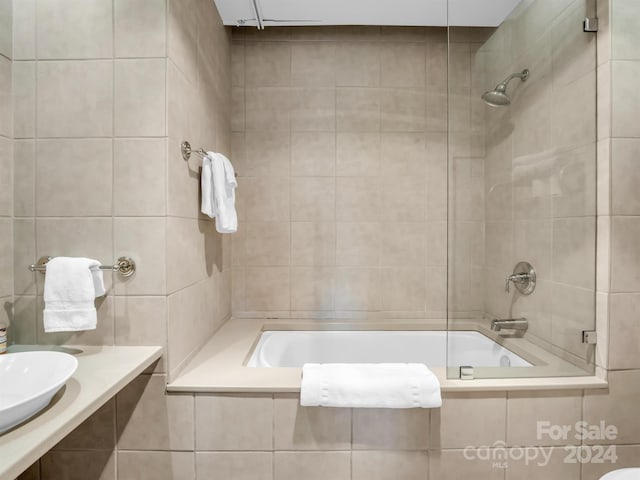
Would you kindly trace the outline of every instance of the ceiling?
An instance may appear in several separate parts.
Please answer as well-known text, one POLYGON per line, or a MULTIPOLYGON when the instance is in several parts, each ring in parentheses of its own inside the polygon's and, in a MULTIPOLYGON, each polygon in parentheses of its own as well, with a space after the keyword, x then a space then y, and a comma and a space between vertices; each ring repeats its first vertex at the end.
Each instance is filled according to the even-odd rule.
POLYGON ((288 0, 214 0, 225 25, 241 25, 263 27, 289 25, 293 26, 310 25, 383 25, 406 26, 477 26, 496 27, 509 15, 521 0, 288 0), (262 21, 256 21, 256 9, 262 21))

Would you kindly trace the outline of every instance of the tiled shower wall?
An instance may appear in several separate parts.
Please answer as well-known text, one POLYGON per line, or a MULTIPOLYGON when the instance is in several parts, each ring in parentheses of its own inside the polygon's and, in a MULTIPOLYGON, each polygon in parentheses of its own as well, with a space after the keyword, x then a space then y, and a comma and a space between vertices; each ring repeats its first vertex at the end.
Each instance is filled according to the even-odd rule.
POLYGON ((229 153, 230 83, 229 32, 223 27, 214 7, 206 0, 188 0, 131 2, 122 0, 93 0, 71 5, 67 1, 14 1, 14 112, 15 134, 14 257, 16 294, 11 333, 15 343, 122 345, 150 344, 168 346, 167 355, 155 371, 171 373, 230 315, 230 242, 215 232, 213 223, 198 217, 198 159, 186 163, 179 154, 181 140, 229 153), (99 320, 97 330, 75 334, 45 334, 42 325, 42 275, 28 272, 26 267, 44 255, 89 256, 109 265, 122 255, 134 258, 138 272, 128 279, 106 273, 107 296, 97 301, 99 320))
POLYGON ((574 361, 593 365, 593 348, 581 343, 581 331, 594 329, 595 320, 596 162, 596 35, 583 32, 582 20, 595 12, 595 2, 591 0, 573 0, 555 1, 524 1, 478 51, 474 58, 474 77, 482 79, 484 88, 476 92, 472 100, 478 106, 485 132, 484 186, 485 190, 485 268, 483 274, 485 313, 492 318, 510 318, 525 317, 529 320, 528 336, 532 336, 546 348, 574 361), (520 295, 512 285, 510 294, 505 294, 504 281, 519 261, 528 261, 536 268, 537 282, 535 292, 527 297, 520 295), (508 108, 492 108, 484 105, 480 97, 482 91, 490 89, 512 72, 521 72, 525 67, 531 71, 525 83, 515 78, 510 84, 508 92, 513 101, 508 108))
POLYGON ((12 28, 11 24, 12 12, 12 1, 2 1, 0 5, 0 303, 2 307, 0 314, 0 323, 6 324, 10 323, 10 314, 13 301, 13 269, 11 253, 13 249, 12 194, 13 188, 12 175, 13 153, 13 120, 11 96, 12 92, 12 28))
POLYGON ((446 160, 447 32, 440 28, 334 27, 294 28, 234 29, 232 56, 233 74, 232 157, 239 173, 238 210, 241 227, 233 239, 233 316, 287 316, 343 318, 402 316, 444 318, 446 307, 446 160))

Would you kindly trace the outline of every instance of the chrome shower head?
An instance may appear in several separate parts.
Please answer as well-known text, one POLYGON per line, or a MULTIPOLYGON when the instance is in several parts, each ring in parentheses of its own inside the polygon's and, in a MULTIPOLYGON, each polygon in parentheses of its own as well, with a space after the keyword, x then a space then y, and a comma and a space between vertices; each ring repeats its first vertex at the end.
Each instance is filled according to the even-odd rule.
POLYGON ((488 105, 494 107, 501 107, 510 105, 511 101, 506 92, 509 82, 515 78, 519 78, 523 81, 526 81, 529 75, 529 69, 525 69, 521 72, 512 74, 499 84, 493 89, 484 93, 481 98, 488 105))

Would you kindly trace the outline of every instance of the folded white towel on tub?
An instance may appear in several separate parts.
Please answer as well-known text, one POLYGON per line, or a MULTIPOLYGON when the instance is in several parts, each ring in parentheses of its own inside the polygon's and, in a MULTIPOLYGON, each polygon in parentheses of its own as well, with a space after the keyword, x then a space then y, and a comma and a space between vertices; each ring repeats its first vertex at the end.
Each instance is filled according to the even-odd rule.
POLYGON ((424 364, 390 364, 304 364, 301 388, 301 405, 308 406, 371 408, 439 408, 442 404, 439 380, 424 364))

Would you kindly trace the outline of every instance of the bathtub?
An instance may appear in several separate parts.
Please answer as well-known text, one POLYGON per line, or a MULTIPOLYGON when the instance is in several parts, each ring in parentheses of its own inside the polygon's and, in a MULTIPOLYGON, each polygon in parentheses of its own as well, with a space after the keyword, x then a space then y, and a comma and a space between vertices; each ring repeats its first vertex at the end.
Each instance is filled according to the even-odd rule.
POLYGON ((531 363, 477 331, 423 331, 264 331, 261 336, 248 362, 246 367, 301 367, 306 363, 422 363, 432 368, 466 365, 477 367, 532 367, 531 363))

